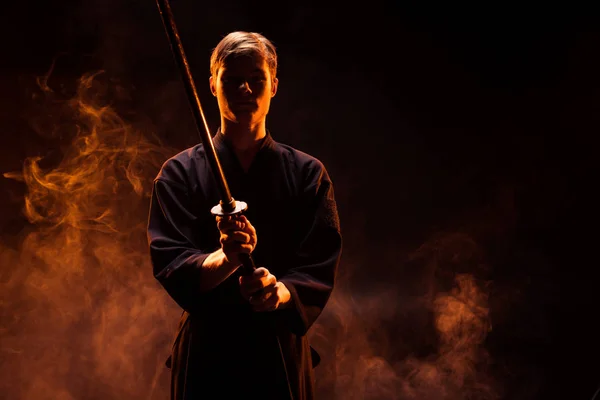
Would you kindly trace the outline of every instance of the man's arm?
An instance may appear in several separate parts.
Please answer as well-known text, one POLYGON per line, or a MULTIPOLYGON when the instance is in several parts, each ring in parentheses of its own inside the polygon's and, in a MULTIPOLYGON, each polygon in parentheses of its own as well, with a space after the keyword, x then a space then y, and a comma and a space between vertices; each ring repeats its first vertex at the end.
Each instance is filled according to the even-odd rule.
POLYGON ((292 257, 296 261, 287 273, 279 278, 289 291, 291 298, 289 307, 282 311, 291 330, 298 335, 304 335, 316 320, 323 310, 332 292, 342 251, 342 237, 336 203, 332 183, 324 167, 319 161, 312 164, 307 173, 304 182, 304 221, 306 225, 303 238, 296 252, 292 257))
POLYGON ((204 292, 214 288, 224 281, 242 265, 240 258, 240 254, 244 253, 249 254, 254 250, 257 242, 257 236, 255 228, 244 215, 233 217, 217 217, 216 221, 220 234, 220 238, 221 248, 208 255, 201 266, 201 273, 200 290, 204 292))
POLYGON ((239 268, 240 264, 236 264, 229 261, 222 249, 219 249, 214 252, 209 254, 204 260, 204 261, 200 267, 200 280, 198 288, 200 292, 205 292, 214 288, 224 281, 239 268))
MULTIPOLYGON (((220 233, 214 225, 207 225, 215 219, 207 218, 203 227, 194 211, 198 209, 198 205, 193 206, 185 185, 162 179, 157 179, 153 187, 147 233, 154 276, 170 295, 184 310, 191 312, 199 307, 216 306, 223 298, 215 291, 241 264, 235 255, 240 252, 252 251, 254 246, 248 243, 257 239, 250 239, 252 227, 245 226, 246 230, 242 232, 235 231, 235 226, 225 225, 220 227, 228 232, 221 232, 219 247, 218 236, 210 237, 211 227, 215 228, 215 234, 220 233)), ((235 298, 225 300, 235 302, 235 298)))

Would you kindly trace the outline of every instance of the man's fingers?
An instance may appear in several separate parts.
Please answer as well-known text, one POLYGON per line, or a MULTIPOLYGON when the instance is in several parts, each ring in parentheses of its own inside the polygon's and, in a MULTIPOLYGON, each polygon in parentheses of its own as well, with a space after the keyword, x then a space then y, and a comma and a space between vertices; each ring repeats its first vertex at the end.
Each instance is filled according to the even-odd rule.
POLYGON ((279 300, 275 292, 271 292, 270 291, 271 295, 263 301, 253 305, 253 309, 258 312, 273 311, 276 309, 279 303, 279 300))
POLYGON ((254 296, 257 292, 261 291, 265 292, 271 290, 271 289, 274 285, 275 284, 270 285, 266 285, 261 281, 257 281, 255 282, 247 283, 243 285, 242 284, 241 290, 242 289, 244 293, 246 293, 248 297, 250 296, 254 296))
POLYGON ((259 297, 255 297, 261 294, 265 294, 267 292, 272 292, 277 282, 276 277, 270 273, 265 267, 259 267, 249 275, 243 275, 239 277, 240 289, 243 296, 248 300, 251 296, 258 301, 259 297))
POLYGON ((259 272, 259 267, 254 273, 248 276, 240 276, 240 283, 242 290, 247 293, 251 293, 255 292, 264 288, 269 288, 274 286, 277 281, 275 277, 271 274, 267 272, 267 275, 263 275, 263 272, 259 272))
POLYGON ((270 288, 266 288, 262 290, 260 290, 251 295, 249 299, 250 304, 255 305, 259 305, 263 303, 269 299, 274 295, 274 293, 270 288))
POLYGON ((217 216, 216 219, 217 223, 217 227, 220 231, 224 232, 233 230, 237 230, 244 231, 252 235, 256 235, 256 231, 254 227, 244 215, 238 215, 236 216, 217 216))
POLYGON ((257 234, 256 233, 256 229, 255 228, 246 217, 242 215, 240 218, 240 222, 244 224, 244 230, 249 233, 253 235, 257 234))
POLYGON ((223 250, 226 254, 241 253, 248 254, 252 253, 253 249, 253 245, 249 244, 244 244, 236 242, 232 242, 234 243, 226 243, 222 245, 223 250))
POLYGON ((217 227, 220 231, 225 232, 234 230, 236 231, 240 231, 244 230, 246 226, 245 222, 238 219, 221 219, 217 221, 217 227))
POLYGON ((265 268, 264 267, 260 267, 256 269, 255 269, 250 277, 252 279, 260 279, 269 275, 269 271, 265 268))
POLYGON ((252 285, 252 284, 261 280, 264 278, 268 277, 269 273, 267 269, 263 267, 256 268, 251 274, 247 275, 243 275, 240 279, 240 284, 244 286, 247 285, 252 285))
POLYGON ((235 231, 233 232, 221 234, 221 240, 220 238, 221 244, 227 244, 235 242, 244 244, 249 243, 250 243, 252 237, 248 234, 240 231, 235 231))

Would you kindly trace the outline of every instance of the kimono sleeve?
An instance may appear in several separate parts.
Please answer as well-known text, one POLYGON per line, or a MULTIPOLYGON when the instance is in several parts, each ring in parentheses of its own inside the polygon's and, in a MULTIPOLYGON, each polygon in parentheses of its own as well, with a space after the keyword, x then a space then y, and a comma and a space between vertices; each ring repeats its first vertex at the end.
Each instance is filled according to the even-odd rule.
POLYGON ((305 226, 304 233, 296 254, 294 266, 284 275, 279 278, 290 291, 293 302, 293 308, 284 310, 285 318, 292 332, 298 335, 305 335, 323 310, 332 292, 342 250, 342 239, 339 219, 333 186, 330 178, 325 168, 320 162, 316 162, 310 170, 303 192, 303 204, 306 209, 301 211, 304 218, 305 226))
POLYGON ((199 288, 200 284, 200 268, 203 262, 213 249, 203 248, 205 241, 199 235, 197 218, 194 214, 186 187, 179 183, 163 179, 155 179, 150 207, 147 233, 154 276, 178 305, 186 311, 193 312, 199 307, 202 299, 199 288))

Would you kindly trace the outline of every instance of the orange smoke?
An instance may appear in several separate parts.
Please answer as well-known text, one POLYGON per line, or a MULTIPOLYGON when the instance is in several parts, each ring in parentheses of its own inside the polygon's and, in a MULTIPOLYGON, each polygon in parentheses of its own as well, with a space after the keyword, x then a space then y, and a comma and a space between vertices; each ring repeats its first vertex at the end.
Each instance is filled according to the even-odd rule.
POLYGON ((364 294, 364 288, 353 290, 345 285, 338 286, 324 314, 312 331, 312 341, 325 359, 322 366, 317 367, 318 385, 331 399, 440 400, 485 400, 500 399, 497 384, 488 372, 488 354, 483 343, 491 328, 487 286, 472 273, 460 273, 454 264, 458 261, 466 263, 480 263, 477 245, 469 236, 457 233, 445 235, 427 242, 411 256, 411 261, 418 261, 418 268, 425 273, 423 288, 426 294, 414 295, 406 294, 394 283, 371 289, 371 294, 364 294))
POLYGON ((122 119, 106 97, 107 83, 101 80, 101 72, 82 76, 73 97, 63 100, 46 84, 47 78, 40 80, 40 88, 52 111, 64 119, 59 126, 68 126, 67 130, 54 135, 72 135, 60 163, 45 169, 41 157, 28 158, 21 173, 8 173, 6 177, 23 180, 28 187, 23 209, 26 217, 31 224, 17 250, 1 245, 3 307, 11 314, 3 321, 1 335, 5 361, 2 365, 2 376, 7 378, 0 389, 9 398, 61 399, 164 398, 168 384, 164 364, 178 311, 153 279, 147 253, 145 227, 152 180, 161 164, 174 150, 163 147, 150 133, 138 131, 122 119))
MULTIPOLYGON (((74 95, 63 100, 47 85, 48 78, 40 79, 40 89, 54 115, 60 116, 62 124, 48 127, 59 132, 39 132, 48 136, 67 136, 68 144, 60 161, 48 168, 40 157, 27 160, 21 173, 11 173, 4 176, 25 181, 27 189, 23 210, 30 224, 17 248, 0 242, 2 323, 0 333, 2 356, 0 390, 7 398, 67 400, 168 399, 169 377, 165 364, 180 311, 152 278, 145 233, 149 196, 153 177, 164 160, 176 151, 164 147, 150 133, 137 130, 120 116, 113 104, 111 82, 104 81, 101 72, 81 76, 74 95)), ((426 294, 415 295, 404 293, 396 282, 357 292, 350 289, 347 281, 340 281, 328 307, 309 335, 324 359, 317 372, 319 398, 354 400, 490 400, 498 398, 486 369, 487 355, 483 344, 490 327, 486 286, 473 273, 457 273, 456 264, 484 262, 475 242, 468 235, 449 234, 423 245, 412 258, 424 275, 420 285, 426 294)))

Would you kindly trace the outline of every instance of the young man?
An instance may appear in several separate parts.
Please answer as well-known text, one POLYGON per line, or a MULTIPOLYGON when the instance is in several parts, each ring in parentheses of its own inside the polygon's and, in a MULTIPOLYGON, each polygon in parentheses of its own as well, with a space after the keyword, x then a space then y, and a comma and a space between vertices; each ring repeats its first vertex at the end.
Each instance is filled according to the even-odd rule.
POLYGON ((220 128, 212 139, 233 198, 248 203, 248 209, 242 217, 215 218, 210 209, 219 203, 219 193, 201 144, 181 152, 165 162, 155 181, 149 217, 148 236, 154 276, 183 310, 170 360, 172 399, 235 399, 248 398, 301 400, 314 398, 314 368, 319 358, 307 341, 307 332, 325 307, 333 288, 342 248, 342 240, 332 183, 324 166, 318 159, 274 140, 266 128, 266 119, 271 101, 278 89, 276 49, 270 41, 258 33, 233 32, 223 38, 213 51, 210 62, 210 88, 217 100, 221 115, 220 128), (252 274, 242 275, 240 256, 249 252, 258 268, 252 274))

